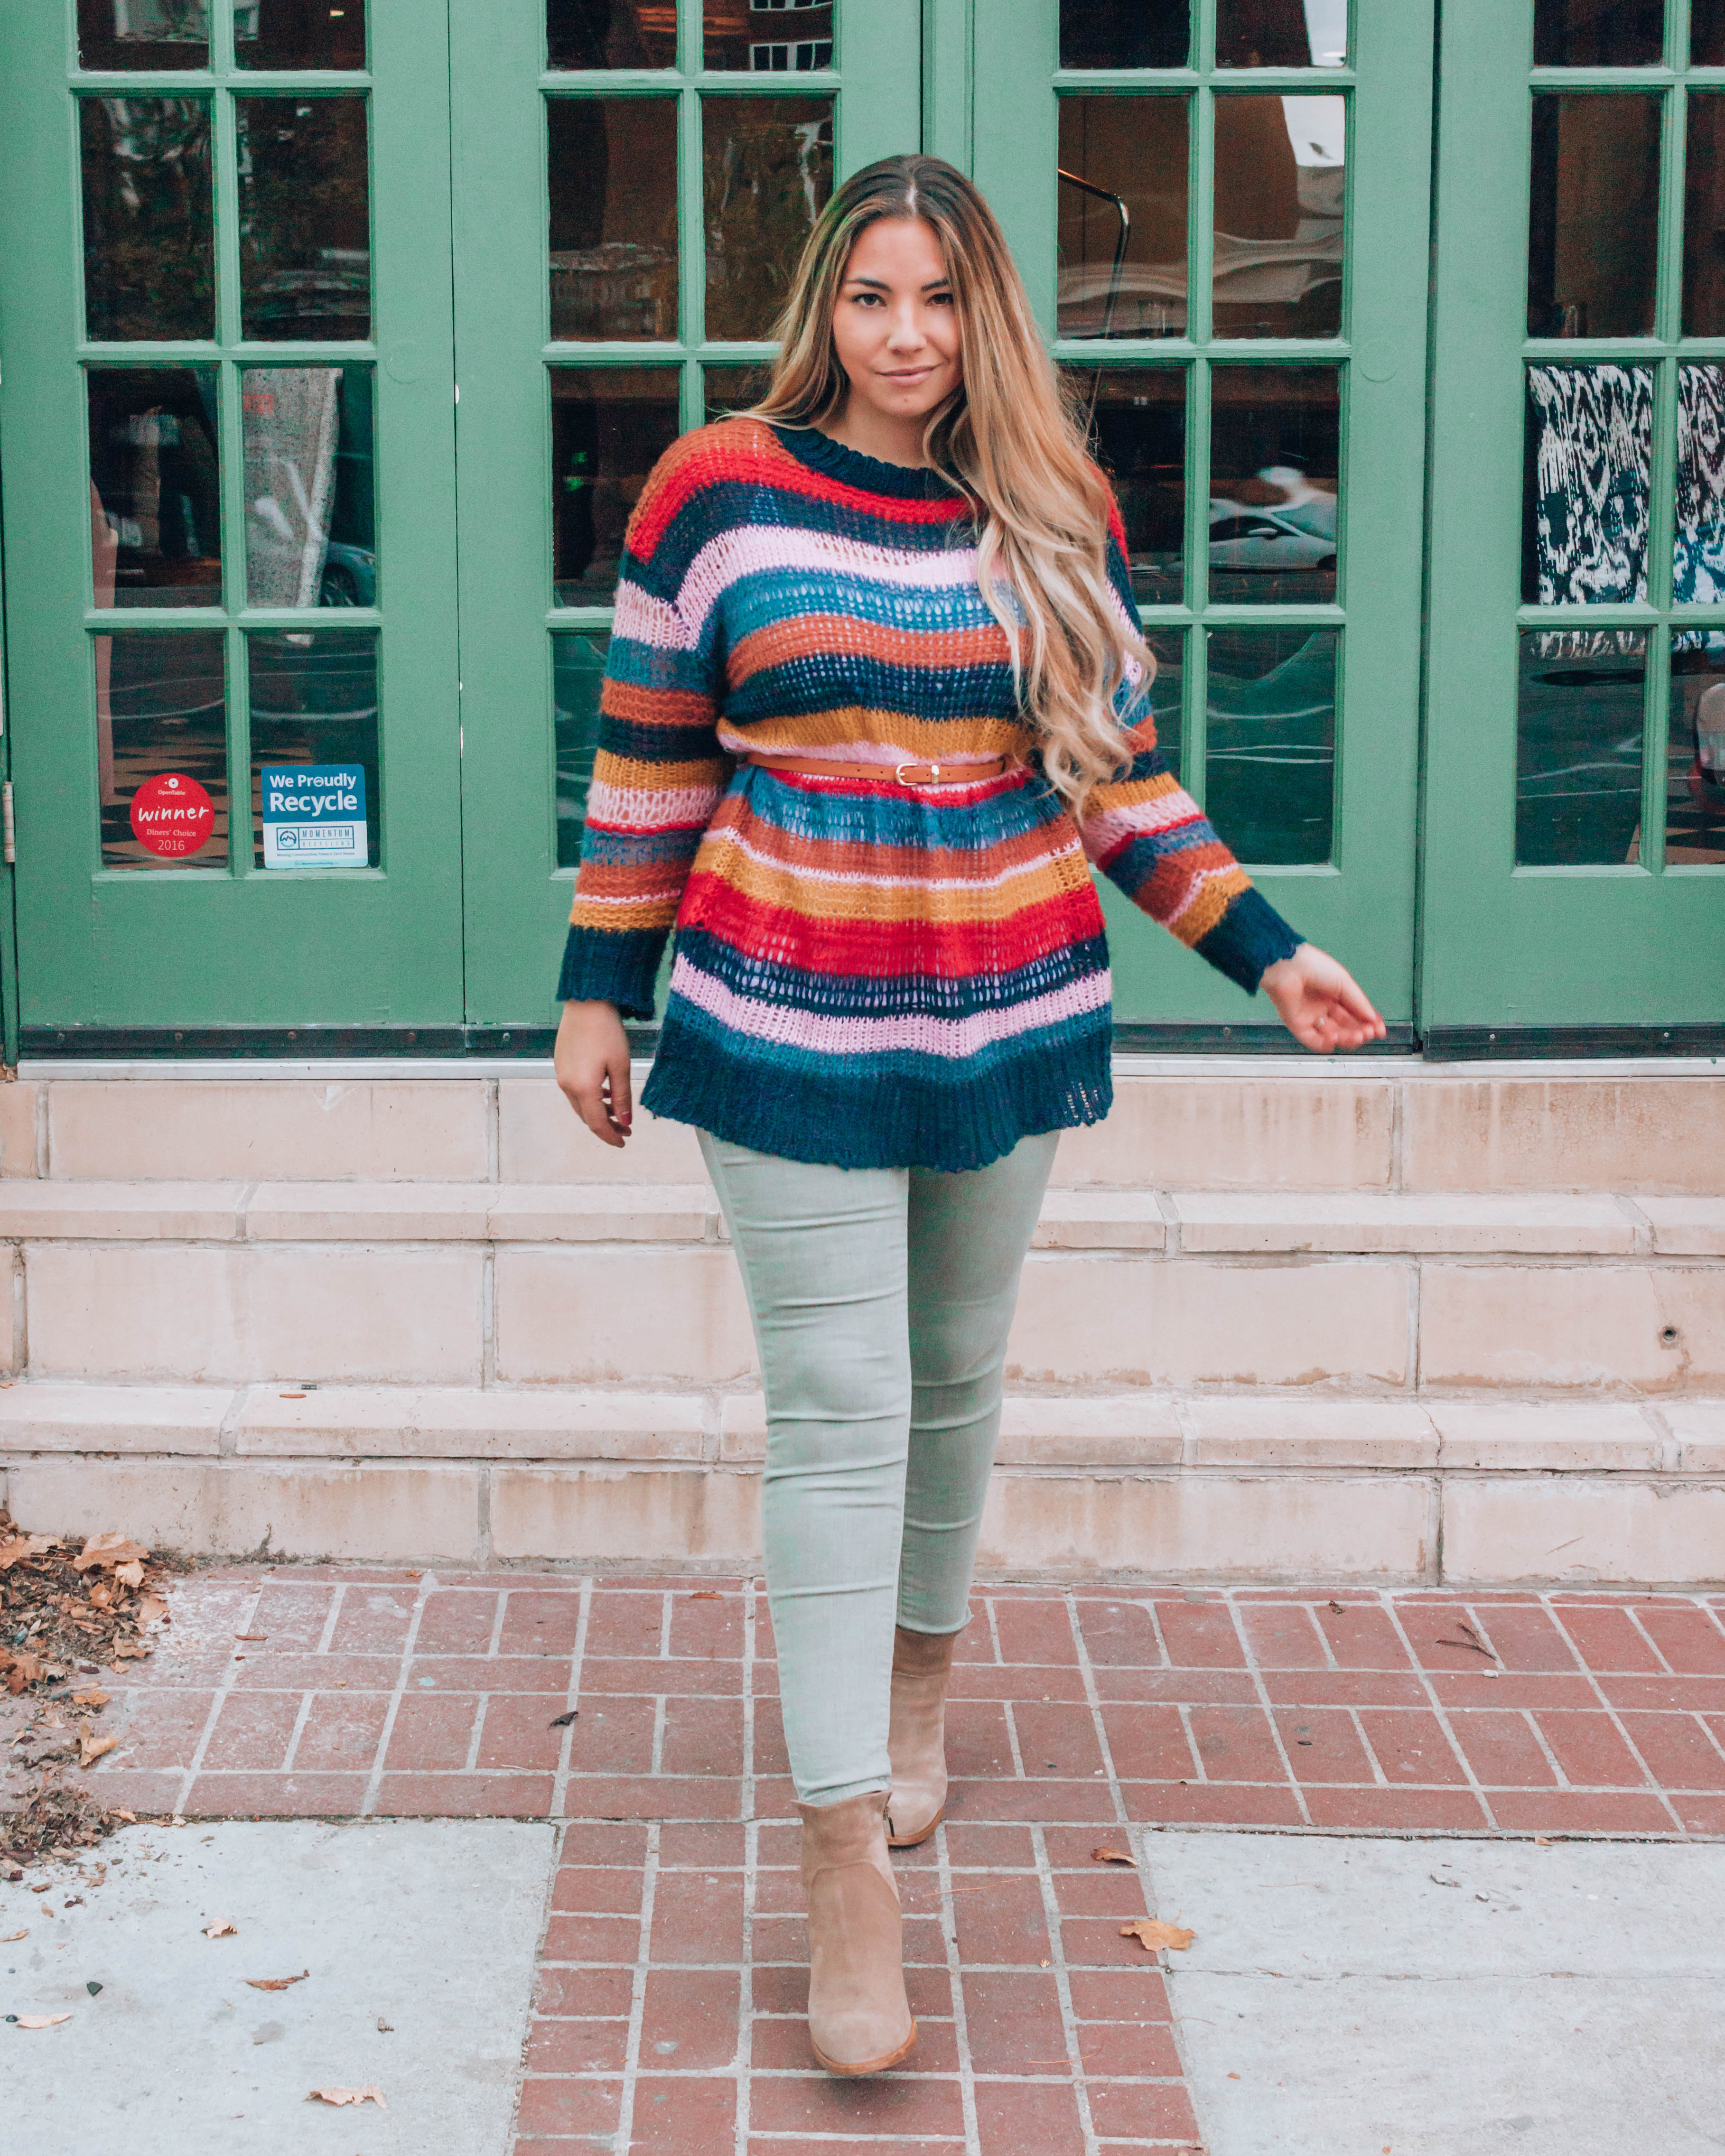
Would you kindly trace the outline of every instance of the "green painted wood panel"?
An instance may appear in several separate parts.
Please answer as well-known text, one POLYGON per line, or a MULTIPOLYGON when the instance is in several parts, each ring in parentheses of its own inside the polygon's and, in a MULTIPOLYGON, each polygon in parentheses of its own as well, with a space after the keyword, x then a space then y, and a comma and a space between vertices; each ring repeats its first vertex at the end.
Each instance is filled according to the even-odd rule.
POLYGON ((73 5, 7 0, 0 9, 0 199, 8 204, 0 302, 11 743, 18 824, 16 893, 23 1023, 30 1027, 459 1023, 461 997, 447 49, 443 13, 412 0, 370 0, 371 74, 264 75, 229 66, 232 0, 215 0, 209 69, 172 76, 78 73, 73 5), (237 803, 249 799, 245 641, 249 631, 375 627, 379 640, 382 791, 381 864, 344 873, 254 871, 244 812, 232 868, 131 871, 100 866, 94 630, 216 629, 226 646, 229 787, 237 803), (208 99, 214 114, 218 339, 205 344, 82 344, 78 92, 119 97, 172 92, 208 99), (362 91, 368 100, 373 340, 353 345, 241 344, 236 279, 241 254, 232 95, 298 89, 306 96, 362 91), (374 368, 379 572, 376 608, 282 613, 247 606, 243 535, 246 511, 240 442, 240 365, 336 361, 374 368), (218 367, 224 573, 221 607, 92 610, 91 520, 82 366, 205 361, 218 367))
MULTIPOLYGON (((1725 1016, 1725 866, 1668 860, 1664 848, 1668 629, 1674 622, 1725 630, 1725 608, 1671 603, 1676 370, 1685 359, 1720 361, 1725 339, 1682 337, 1683 128, 1692 90, 1725 89, 1725 68, 1686 69, 1688 0, 1668 0, 1664 67, 1532 69, 1534 0, 1445 0, 1435 235, 1427 783, 1423 859, 1421 1014, 1428 1026, 1717 1024, 1725 1016), (1650 335, 1530 339, 1527 294, 1532 100, 1536 91, 1653 94, 1661 104, 1661 210, 1646 241, 1658 272, 1650 335), (1656 377, 1645 603, 1522 606, 1526 367, 1536 362, 1650 367, 1656 377), (1517 866, 1518 629, 1572 634, 1643 631, 1651 645, 1642 707, 1641 815, 1630 858, 1567 865, 1517 866)), ((1579 766, 1609 752, 1612 744, 1577 741, 1579 766)))

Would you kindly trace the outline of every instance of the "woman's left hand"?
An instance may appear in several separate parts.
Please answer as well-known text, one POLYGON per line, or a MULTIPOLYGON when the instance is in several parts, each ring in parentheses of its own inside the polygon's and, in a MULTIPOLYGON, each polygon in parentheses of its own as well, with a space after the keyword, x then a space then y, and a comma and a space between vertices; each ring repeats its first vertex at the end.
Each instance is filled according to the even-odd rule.
POLYGON ((1337 961, 1309 943, 1301 943, 1292 957, 1266 968, 1260 983, 1288 1029, 1304 1047, 1320 1054, 1358 1048, 1368 1041, 1385 1037, 1385 1024, 1347 970, 1337 961))

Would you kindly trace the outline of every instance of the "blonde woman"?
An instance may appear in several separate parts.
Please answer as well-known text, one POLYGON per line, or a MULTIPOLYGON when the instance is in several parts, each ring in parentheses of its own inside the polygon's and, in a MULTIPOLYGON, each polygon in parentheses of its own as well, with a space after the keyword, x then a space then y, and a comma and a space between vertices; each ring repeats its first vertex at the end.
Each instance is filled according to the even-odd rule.
POLYGON ((896 2065, 913 2047, 890 1849, 923 1840, 943 1816, 945 1699, 998 1430, 1007 1328, 1060 1131, 1102 1118, 1111 1105, 1109 970, 1091 862, 1249 993, 1261 985, 1297 1040, 1321 1052, 1382 1036, 1383 1022, 1343 967, 1300 940, 1254 888, 1157 752, 1145 696, 1153 665, 1131 600, 1119 516, 1070 415, 999 226, 972 183, 940 160, 908 156, 870 166, 838 190, 809 241, 778 331, 782 352, 758 407, 681 439, 656 466, 631 520, 603 694, 601 737, 562 977, 558 1081, 599 1140, 623 1146, 633 1114, 624 1017, 649 1018, 667 932, 677 947, 646 1107, 696 1127, 747 1283, 763 1373, 768 1430, 763 1499, 766 1572, 809 1907, 812 2045, 829 2072, 862 2076, 896 2065))

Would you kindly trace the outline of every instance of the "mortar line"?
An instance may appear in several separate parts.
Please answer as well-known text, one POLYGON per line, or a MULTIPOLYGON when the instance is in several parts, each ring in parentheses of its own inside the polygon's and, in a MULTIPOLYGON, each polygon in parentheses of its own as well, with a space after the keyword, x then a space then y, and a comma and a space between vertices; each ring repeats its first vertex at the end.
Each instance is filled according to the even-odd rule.
POLYGON ((1438 1722, 1466 1778, 1468 1787, 1479 1803, 1490 1828, 1496 1831, 1499 1826, 1493 1809, 1468 1755, 1456 1737, 1448 1712, 1430 1677, 1415 1654, 1394 1597, 1388 1590, 1378 1590, 1378 1601, 1403 1646, 1409 1664, 1425 1692, 1428 1704, 1438 1722))
POLYGON ((649 1773, 656 1777, 663 1772, 663 1753, 668 1713, 667 1695, 661 1692, 655 1695, 654 1702, 654 1724, 649 1773))
POLYGON ((630 2009, 617 2129, 611 2146, 622 2156, 626 2156, 633 2140, 634 2109, 640 2066, 640 2047, 644 2015, 644 1999, 650 1956, 661 1830, 658 1821, 649 1825, 642 1886, 640 1944, 633 1974, 630 2009))
POLYGON ((1661 1668, 1666 1674, 1677 1675, 1658 1643, 1643 1623, 1632 1604, 1627 1603, 1623 1605, 1632 1625, 1656 1658, 1661 1668))
POLYGON ((471 1774, 477 1771, 488 1707, 492 1694, 480 1691, 475 1697, 475 1710, 470 1731, 467 1755, 462 1771, 471 1774))
POLYGON ((755 1724, 753 1697, 756 1635, 756 1581, 750 1576, 742 1584, 742 1768, 740 1794, 744 1835, 741 1964, 739 1972, 737 2041, 735 2056, 737 2082, 734 2156, 749 2156, 752 2062, 754 1922, 758 1872, 759 1827, 755 1817, 755 1724))
POLYGON ((993 1600, 991 1595, 983 1594, 983 1604, 993 1653, 994 1661, 997 1666, 1004 1666, 1004 1660, 999 1634, 993 1600))
POLYGON ((1044 1826, 1040 1822, 1031 1825, 1031 1838, 1036 1876, 1040 1890, 1067 2056, 1070 2081, 1076 2102, 1086 2156, 1100 2156, 1097 2135, 1090 2103, 1070 1990, 1070 1974, 1065 1960, 1059 1905, 1048 1856, 1044 1826))
POLYGON ((1192 1705, 1189 1702, 1178 1702, 1176 1708, 1179 1719, 1183 1738, 1186 1744, 1194 1777, 1199 1782, 1207 1784, 1209 1779, 1201 1752, 1194 1735, 1191 1720, 1192 1705))
POLYGON ((1548 1594, 1540 1596, 1540 1603, 1577 1658, 1589 1685, 1612 1724, 1678 1830, 1687 1835, 1687 1827, 1661 1779, 1653 1774, 1619 1710, 1607 1699, 1602 1686, 1563 1625, 1548 1594))
MULTIPOLYGON (((182 1815, 196 1778, 202 1769, 219 1715, 235 1684, 239 1661, 231 1638, 228 1644, 228 1659, 224 1671, 213 1694, 204 1725, 190 1761, 182 1773, 182 1786, 174 1814, 182 1815)), ((239 1630, 249 1631, 266 1582, 259 1580, 244 1601, 243 1615, 239 1619, 239 1630)))
POLYGON ((670 1639, 674 1612, 674 1590, 666 1589, 661 1592, 661 1615, 659 1646, 657 1659, 663 1662, 670 1659, 670 1639))
MULTIPOLYGON (((577 1630, 565 1695, 565 1712, 578 1712, 585 1648, 593 1588, 593 1576, 585 1574, 581 1580, 577 1630)), ((562 1730, 557 1764, 554 1774, 552 1815, 558 1820, 567 1817, 567 1795, 575 1726, 572 1722, 562 1730)))
POLYGON ((1392 1784, 1385 1773, 1360 1719, 1358 1708, 1350 1703, 1343 1710, 1349 1717, 1374 1778, 1373 1787, 1411 1786, 1426 1787, 1430 1784, 1392 1784))
POLYGON ((945 1824, 935 1830, 937 1872, 940 1897, 938 1921, 945 1948, 955 2041, 965 2156, 982 2156, 976 2100, 975 2074, 968 2043, 968 2022, 957 1934, 957 1914, 952 1891, 952 1868, 945 1824))
POLYGON ((1171 1671, 1174 1666, 1153 1597, 1147 1594, 1138 1604, 1147 1611, 1152 1625, 1153 1636, 1162 1659, 1163 1666, 1171 1671))
POLYGON ((1230 1590, 1224 1590, 1222 1604, 1227 1610, 1245 1658, 1245 1669, 1251 1680, 1288 1784, 1294 1794, 1302 1825, 1309 1826, 1313 1824, 1304 1789, 1295 1774, 1260 1666, 1230 1590))
POLYGON ((498 1591, 490 1634, 485 1654, 487 1659, 496 1659, 501 1653, 501 1643, 506 1620, 508 1606, 512 1589, 506 1584, 498 1591))
POLYGON ((294 1724, 279 1772, 285 1776, 293 1772, 297 1748, 311 1712, 315 1695, 311 1690, 307 1689, 302 1691, 294 1724))
POLYGON ((344 1604, 348 1583, 339 1580, 336 1584, 328 1610, 316 1644, 313 1650, 314 1655, 324 1655, 331 1652, 331 1644, 344 1604))
POLYGON ((396 1681, 391 1691, 365 1794, 358 1810, 359 1817, 372 1816, 380 1791, 387 1754, 402 1699, 405 1694, 426 1603, 435 1581, 435 1573, 428 1572, 419 1580, 399 1661, 396 1681))
POLYGON ((1020 1780, 1026 1779, 1023 1754, 1016 1727, 1013 1701, 1006 1700, 1002 1702, 1004 1720, 1010 1748, 1015 1778, 1020 1780))
POLYGON ((1085 1697, 1091 1713, 1093 1733, 1118 1823, 1127 1824, 1128 1818, 1103 1717, 1098 1688, 1076 1607, 1076 1591, 1069 1586, 1065 1595, 1085 1697))

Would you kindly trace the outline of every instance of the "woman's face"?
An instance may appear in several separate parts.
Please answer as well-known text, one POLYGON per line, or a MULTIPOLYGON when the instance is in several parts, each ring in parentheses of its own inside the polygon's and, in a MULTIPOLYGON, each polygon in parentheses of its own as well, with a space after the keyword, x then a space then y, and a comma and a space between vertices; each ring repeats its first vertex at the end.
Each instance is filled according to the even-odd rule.
POLYGON ((963 377, 960 334, 950 285, 935 233, 921 218, 879 218, 865 228, 851 251, 834 311, 834 341, 855 399, 894 420, 917 419, 933 411, 957 388, 963 377))

